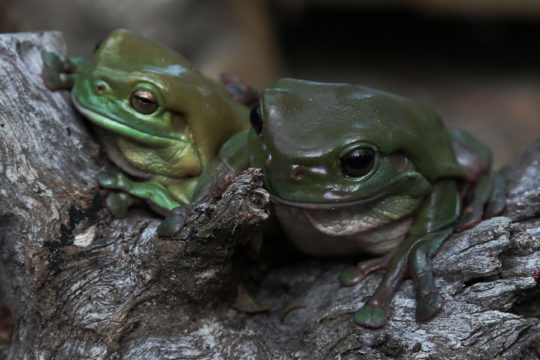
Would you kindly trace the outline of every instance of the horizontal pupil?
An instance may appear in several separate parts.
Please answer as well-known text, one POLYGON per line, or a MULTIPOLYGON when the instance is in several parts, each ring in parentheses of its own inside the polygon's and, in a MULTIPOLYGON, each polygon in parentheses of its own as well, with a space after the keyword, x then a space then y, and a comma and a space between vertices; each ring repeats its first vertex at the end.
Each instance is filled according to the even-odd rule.
POLYGON ((138 96, 137 99, 141 102, 148 104, 150 104, 154 103, 154 100, 144 97, 138 96))

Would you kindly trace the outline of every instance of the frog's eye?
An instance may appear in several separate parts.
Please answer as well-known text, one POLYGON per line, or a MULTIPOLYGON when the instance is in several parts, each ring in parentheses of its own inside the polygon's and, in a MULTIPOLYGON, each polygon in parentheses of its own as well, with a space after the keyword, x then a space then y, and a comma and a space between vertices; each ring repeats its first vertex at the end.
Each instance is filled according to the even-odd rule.
POLYGON ((253 128, 256 135, 260 135, 262 131, 263 126, 263 122, 261 117, 260 114, 260 107, 258 103, 256 106, 252 108, 250 115, 250 122, 253 128))
POLYGON ((369 173, 373 169, 375 162, 375 153, 373 150, 364 148, 358 148, 351 151, 345 155, 341 159, 341 165, 343 170, 346 175, 353 177, 361 177, 369 173))
POLYGON ((154 93, 147 89, 136 89, 132 94, 130 99, 130 103, 133 108, 140 113, 148 115, 156 111, 159 106, 157 99, 154 93))

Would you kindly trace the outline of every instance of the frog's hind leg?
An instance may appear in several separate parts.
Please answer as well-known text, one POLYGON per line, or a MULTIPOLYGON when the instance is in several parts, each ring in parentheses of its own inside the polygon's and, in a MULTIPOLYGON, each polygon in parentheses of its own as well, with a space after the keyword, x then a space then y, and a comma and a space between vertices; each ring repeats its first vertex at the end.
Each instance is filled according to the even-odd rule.
POLYGON ((480 177, 474 185, 469 189, 465 195, 466 205, 461 216, 455 226, 455 230, 459 232, 473 227, 479 223, 483 218, 484 208, 490 197, 493 189, 493 178, 490 173, 480 177))
POLYGON ((459 232, 470 228, 476 225, 483 219, 490 218, 500 214, 504 209, 506 204, 505 185, 504 181, 498 173, 491 171, 480 177, 466 196, 467 203, 460 218, 455 226, 455 230, 459 232))
POLYGON ((490 150, 485 146, 470 135, 460 130, 454 129, 450 129, 449 133, 457 160, 464 172, 467 181, 464 193, 464 198, 466 202, 466 206, 462 214, 455 227, 455 231, 462 231, 472 227, 479 223, 482 219, 492 217, 501 213, 505 206, 505 186, 501 176, 498 173, 491 171, 492 157, 490 150))

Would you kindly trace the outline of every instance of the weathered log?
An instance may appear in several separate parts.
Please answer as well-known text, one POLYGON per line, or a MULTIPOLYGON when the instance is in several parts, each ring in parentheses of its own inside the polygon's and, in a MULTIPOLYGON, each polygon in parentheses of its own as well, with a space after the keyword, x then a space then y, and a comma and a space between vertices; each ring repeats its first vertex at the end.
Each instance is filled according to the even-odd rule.
POLYGON ((503 173, 508 183, 509 206, 503 217, 488 220, 447 240, 434 261, 437 283, 446 300, 444 311, 432 320, 422 324, 414 320, 414 289, 411 281, 406 281, 395 296, 389 323, 381 329, 369 330, 354 325, 352 315, 381 280, 381 274, 369 276, 360 286, 341 288, 336 278, 352 259, 321 260, 312 258, 273 267, 250 293, 259 304, 270 304, 271 310, 249 315, 232 308, 238 278, 236 268, 244 263, 235 257, 238 248, 268 215, 268 194, 263 190, 260 170, 250 170, 239 175, 219 198, 199 204, 189 215, 186 226, 178 236, 168 240, 156 238, 155 230, 160 220, 145 210, 131 212, 125 219, 114 219, 104 207, 106 192, 98 188, 95 178, 108 164, 82 118, 72 110, 67 92, 51 92, 43 86, 41 50, 66 52, 60 33, 0 34, 0 180, 0 282, 7 302, 12 308, 16 330, 9 352, 9 359, 100 359, 104 358, 147 359, 191 358, 265 359, 388 358, 491 359, 499 355, 503 358, 540 359, 540 296, 537 281, 540 259, 540 140, 525 149, 503 173))

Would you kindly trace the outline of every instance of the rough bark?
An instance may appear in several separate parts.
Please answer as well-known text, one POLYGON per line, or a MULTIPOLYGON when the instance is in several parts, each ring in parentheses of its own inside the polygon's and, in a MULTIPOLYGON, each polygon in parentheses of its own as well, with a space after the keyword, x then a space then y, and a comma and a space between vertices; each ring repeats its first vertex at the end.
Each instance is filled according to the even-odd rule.
POLYGON ((308 259, 273 267, 251 292, 257 303, 271 305, 270 311, 248 314, 234 309, 232 304, 243 260, 234 256, 252 232, 268 215, 268 195, 261 187, 261 171, 249 170, 237 177, 220 198, 201 203, 190 213, 185 230, 172 240, 157 239, 155 230, 160 220, 147 211, 134 211, 125 219, 114 219, 102 205, 106 192, 97 187, 95 176, 108 165, 82 118, 72 110, 67 92, 49 92, 42 83, 41 50, 65 52, 60 33, 43 33, 0 35, 0 175, 0 282, 7 302, 12 307, 16 330, 8 357, 12 359, 118 359, 179 359, 184 358, 271 359, 382 358, 446 359, 539 358, 540 327, 539 292, 536 279, 540 265, 540 139, 520 153, 504 173, 508 183, 509 205, 504 217, 487 220, 471 230, 451 236, 434 260, 437 282, 447 302, 442 313, 427 323, 417 323, 414 318, 414 287, 408 279, 394 297, 390 322, 384 328, 369 331, 354 324, 351 317, 380 281, 381 274, 370 276, 359 287, 341 288, 336 278, 352 259, 308 259))

